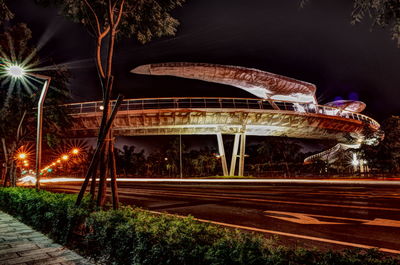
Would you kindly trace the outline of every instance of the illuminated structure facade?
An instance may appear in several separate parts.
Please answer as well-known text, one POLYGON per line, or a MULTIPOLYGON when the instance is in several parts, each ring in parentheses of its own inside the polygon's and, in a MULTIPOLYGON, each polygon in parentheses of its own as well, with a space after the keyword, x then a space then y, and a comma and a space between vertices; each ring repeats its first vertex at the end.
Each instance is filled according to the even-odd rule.
MULTIPOLYGON (((308 83, 258 70, 239 67, 192 63, 165 63, 161 64, 144 65, 131 70, 137 74, 162 75, 169 75, 231 85, 248 91, 259 98, 157 98, 124 100, 114 122, 113 131, 115 136, 154 135, 179 135, 212 134, 217 136, 219 151, 224 175, 235 175, 237 158, 239 158, 238 176, 244 176, 244 171, 246 135, 261 136, 283 136, 299 138, 326 139, 335 139, 341 144, 358 146, 362 143, 372 144, 376 142, 376 138, 380 125, 374 120, 358 112, 366 105, 361 102, 335 102, 328 105, 318 105, 315 95, 316 87, 308 83), (222 137, 227 134, 235 135, 232 158, 229 171, 222 137), (367 129, 372 132, 367 138, 364 133, 367 129)), ((75 121, 73 131, 76 136, 84 137, 96 135, 100 123, 102 108, 101 102, 86 102, 69 105, 75 121)), ((309 162, 318 159, 317 155, 305 160, 309 162)))

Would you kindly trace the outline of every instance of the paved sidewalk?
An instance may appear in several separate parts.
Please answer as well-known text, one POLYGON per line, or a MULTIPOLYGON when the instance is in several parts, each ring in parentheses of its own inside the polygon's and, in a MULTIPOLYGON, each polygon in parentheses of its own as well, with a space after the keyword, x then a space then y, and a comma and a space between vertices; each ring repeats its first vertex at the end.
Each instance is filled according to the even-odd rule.
POLYGON ((92 264, 74 252, 58 244, 54 243, 51 239, 27 226, 6 213, 0 211, 0 265, 19 264, 27 265, 36 264, 54 264, 61 265, 88 264, 92 264))

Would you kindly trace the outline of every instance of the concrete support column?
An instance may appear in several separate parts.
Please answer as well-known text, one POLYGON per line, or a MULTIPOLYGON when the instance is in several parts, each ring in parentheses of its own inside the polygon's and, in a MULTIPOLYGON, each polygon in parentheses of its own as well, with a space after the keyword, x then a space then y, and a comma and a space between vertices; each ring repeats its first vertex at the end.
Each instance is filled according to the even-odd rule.
POLYGON ((228 169, 227 165, 226 158, 223 141, 222 135, 221 133, 217 133, 218 146, 219 150, 220 157, 222 165, 223 173, 224 176, 228 176, 228 169))
POLYGON ((241 136, 240 149, 240 153, 239 170, 238 175, 241 176, 245 175, 244 174, 244 167, 245 155, 246 137, 245 133, 242 133, 241 136))
POLYGON ((359 162, 359 169, 361 174, 363 174, 365 170, 364 160, 362 159, 360 159, 359 162))
POLYGON ((235 134, 234 143, 233 149, 231 162, 230 169, 230 176, 234 176, 235 175, 236 161, 238 151, 240 136, 240 134, 235 134))

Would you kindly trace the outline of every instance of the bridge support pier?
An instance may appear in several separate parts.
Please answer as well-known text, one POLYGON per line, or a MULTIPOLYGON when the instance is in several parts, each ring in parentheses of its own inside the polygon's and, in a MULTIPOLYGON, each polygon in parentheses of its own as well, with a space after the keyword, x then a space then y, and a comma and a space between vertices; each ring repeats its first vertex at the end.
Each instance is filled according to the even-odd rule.
POLYGON ((235 134, 233 149, 231 162, 230 169, 230 176, 234 176, 235 175, 236 163, 236 159, 238 155, 237 156, 238 151, 240 136, 240 134, 235 134))
POLYGON ((220 157, 222 165, 223 173, 224 176, 228 176, 228 170, 226 158, 225 152, 222 135, 221 133, 217 133, 218 146, 219 150, 220 157))
POLYGON ((243 133, 239 134, 235 134, 233 150, 232 154, 232 158, 230 168, 230 176, 235 176, 236 162, 237 157, 239 157, 239 167, 238 176, 243 176, 244 174, 244 167, 246 139, 246 135, 243 133), (238 156, 239 143, 239 139, 240 141, 240 153, 238 156))
POLYGON ((241 135, 240 148, 240 153, 239 157, 240 157, 239 165, 239 169, 238 176, 242 176, 244 175, 244 171, 245 153, 246 140, 246 136, 243 132, 241 135))

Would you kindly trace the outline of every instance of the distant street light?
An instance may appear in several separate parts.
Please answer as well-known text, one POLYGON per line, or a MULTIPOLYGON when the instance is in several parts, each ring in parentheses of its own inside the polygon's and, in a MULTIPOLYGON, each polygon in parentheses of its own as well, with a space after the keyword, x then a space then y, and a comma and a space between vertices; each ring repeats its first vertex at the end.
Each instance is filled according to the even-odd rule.
POLYGON ((27 156, 27 154, 25 153, 20 153, 17 155, 18 159, 23 160, 25 160, 27 156))
POLYGON ((353 159, 355 160, 351 160, 353 161, 351 162, 353 166, 358 166, 360 162, 359 161, 358 159, 353 159))
POLYGON ((24 78, 26 76, 31 76, 39 79, 44 81, 43 87, 40 96, 38 103, 37 131, 36 150, 36 189, 40 191, 40 170, 41 164, 42 142, 42 134, 43 112, 43 106, 44 102, 51 80, 51 78, 47 76, 30 73, 20 66, 16 64, 10 64, 6 69, 7 74, 13 78, 20 79, 24 78))
POLYGON ((75 149, 72 149, 71 153, 75 155, 79 154, 79 152, 80 152, 78 148, 73 148, 75 149))

